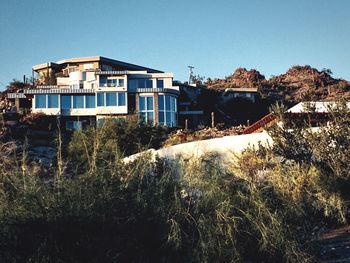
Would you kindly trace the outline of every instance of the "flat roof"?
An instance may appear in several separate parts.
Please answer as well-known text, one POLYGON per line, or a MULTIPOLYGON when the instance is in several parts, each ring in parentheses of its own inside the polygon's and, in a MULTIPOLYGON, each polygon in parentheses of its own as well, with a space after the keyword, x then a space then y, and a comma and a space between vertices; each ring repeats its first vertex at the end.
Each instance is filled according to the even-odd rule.
MULTIPOLYGON (((333 101, 323 102, 315 101, 317 102, 301 102, 297 104, 291 108, 286 111, 289 113, 302 113, 313 112, 313 111, 317 113, 325 113, 329 112, 329 109, 335 109, 336 111, 337 103, 333 101)), ((350 102, 345 103, 350 110, 350 102)))
POLYGON ((108 63, 113 65, 122 66, 132 69, 139 70, 146 70, 151 73, 165 73, 162 71, 138 65, 125 62, 112 59, 100 56, 93 56, 91 57, 86 57, 74 58, 66 59, 55 62, 49 62, 36 65, 35 65, 31 68, 35 71, 49 67, 58 67, 61 65, 72 63, 95 62, 103 62, 108 63))
POLYGON ((227 88, 226 87, 225 92, 251 92, 255 93, 258 92, 258 88, 246 88, 242 87, 244 88, 227 88))

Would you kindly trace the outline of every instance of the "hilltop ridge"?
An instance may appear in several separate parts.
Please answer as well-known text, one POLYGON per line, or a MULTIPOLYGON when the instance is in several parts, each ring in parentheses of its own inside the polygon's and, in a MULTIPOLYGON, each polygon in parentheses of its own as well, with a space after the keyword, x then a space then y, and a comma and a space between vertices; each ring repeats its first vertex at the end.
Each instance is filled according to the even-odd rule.
POLYGON ((285 73, 266 79, 258 70, 254 69, 239 68, 234 71, 233 74, 221 79, 207 80, 205 84, 210 89, 220 90, 240 88, 257 88, 263 97, 267 96, 272 97, 276 100, 280 100, 288 102, 297 102, 307 100, 333 100, 339 98, 350 99, 350 82, 342 79, 333 78, 331 70, 327 69, 319 70, 308 65, 298 66, 293 66, 285 73))

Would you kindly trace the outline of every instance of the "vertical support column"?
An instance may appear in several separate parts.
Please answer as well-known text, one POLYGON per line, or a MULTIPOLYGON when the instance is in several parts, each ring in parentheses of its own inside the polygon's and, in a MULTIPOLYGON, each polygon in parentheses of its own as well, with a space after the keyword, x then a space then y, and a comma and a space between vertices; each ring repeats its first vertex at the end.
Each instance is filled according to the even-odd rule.
POLYGON ((15 102, 16 112, 19 112, 20 106, 20 100, 17 96, 15 99, 15 102))
POLYGON ((139 111, 139 95, 137 92, 135 95, 135 109, 137 115, 139 111))
POLYGON ((214 112, 212 112, 211 115, 211 125, 213 129, 215 126, 214 112))
POLYGON ((158 100, 159 102, 158 97, 158 93, 154 93, 153 95, 154 101, 154 124, 157 125, 159 124, 159 119, 158 108, 159 110, 158 103, 159 105, 158 100))

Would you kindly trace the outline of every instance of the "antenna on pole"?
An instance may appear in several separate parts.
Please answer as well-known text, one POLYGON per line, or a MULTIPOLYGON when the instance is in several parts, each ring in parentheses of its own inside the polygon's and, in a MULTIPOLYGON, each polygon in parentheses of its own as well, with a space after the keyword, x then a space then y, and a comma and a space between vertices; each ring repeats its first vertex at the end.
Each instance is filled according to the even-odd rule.
POLYGON ((189 70, 189 80, 188 84, 191 85, 192 84, 193 74, 193 69, 196 67, 192 66, 188 66, 189 70))

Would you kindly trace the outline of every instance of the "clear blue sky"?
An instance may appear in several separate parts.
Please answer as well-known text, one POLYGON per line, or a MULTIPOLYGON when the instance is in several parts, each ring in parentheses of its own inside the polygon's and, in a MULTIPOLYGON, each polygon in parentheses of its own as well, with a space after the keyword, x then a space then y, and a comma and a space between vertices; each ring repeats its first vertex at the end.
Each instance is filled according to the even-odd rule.
POLYGON ((186 80, 188 75, 187 65, 195 65, 195 74, 213 78, 229 75, 236 67, 256 68, 267 77, 283 73, 291 66, 309 64, 319 69, 329 68, 333 71, 334 76, 350 80, 350 1, 346 0, 206 0, 199 1, 183 0, 151 0, 145 1, 125 0, 62 0, 58 1, 44 0, 0 0, 0 89, 4 88, 13 78, 22 79, 24 73, 30 77, 32 65, 74 57, 99 55, 172 72, 177 80, 186 80))

